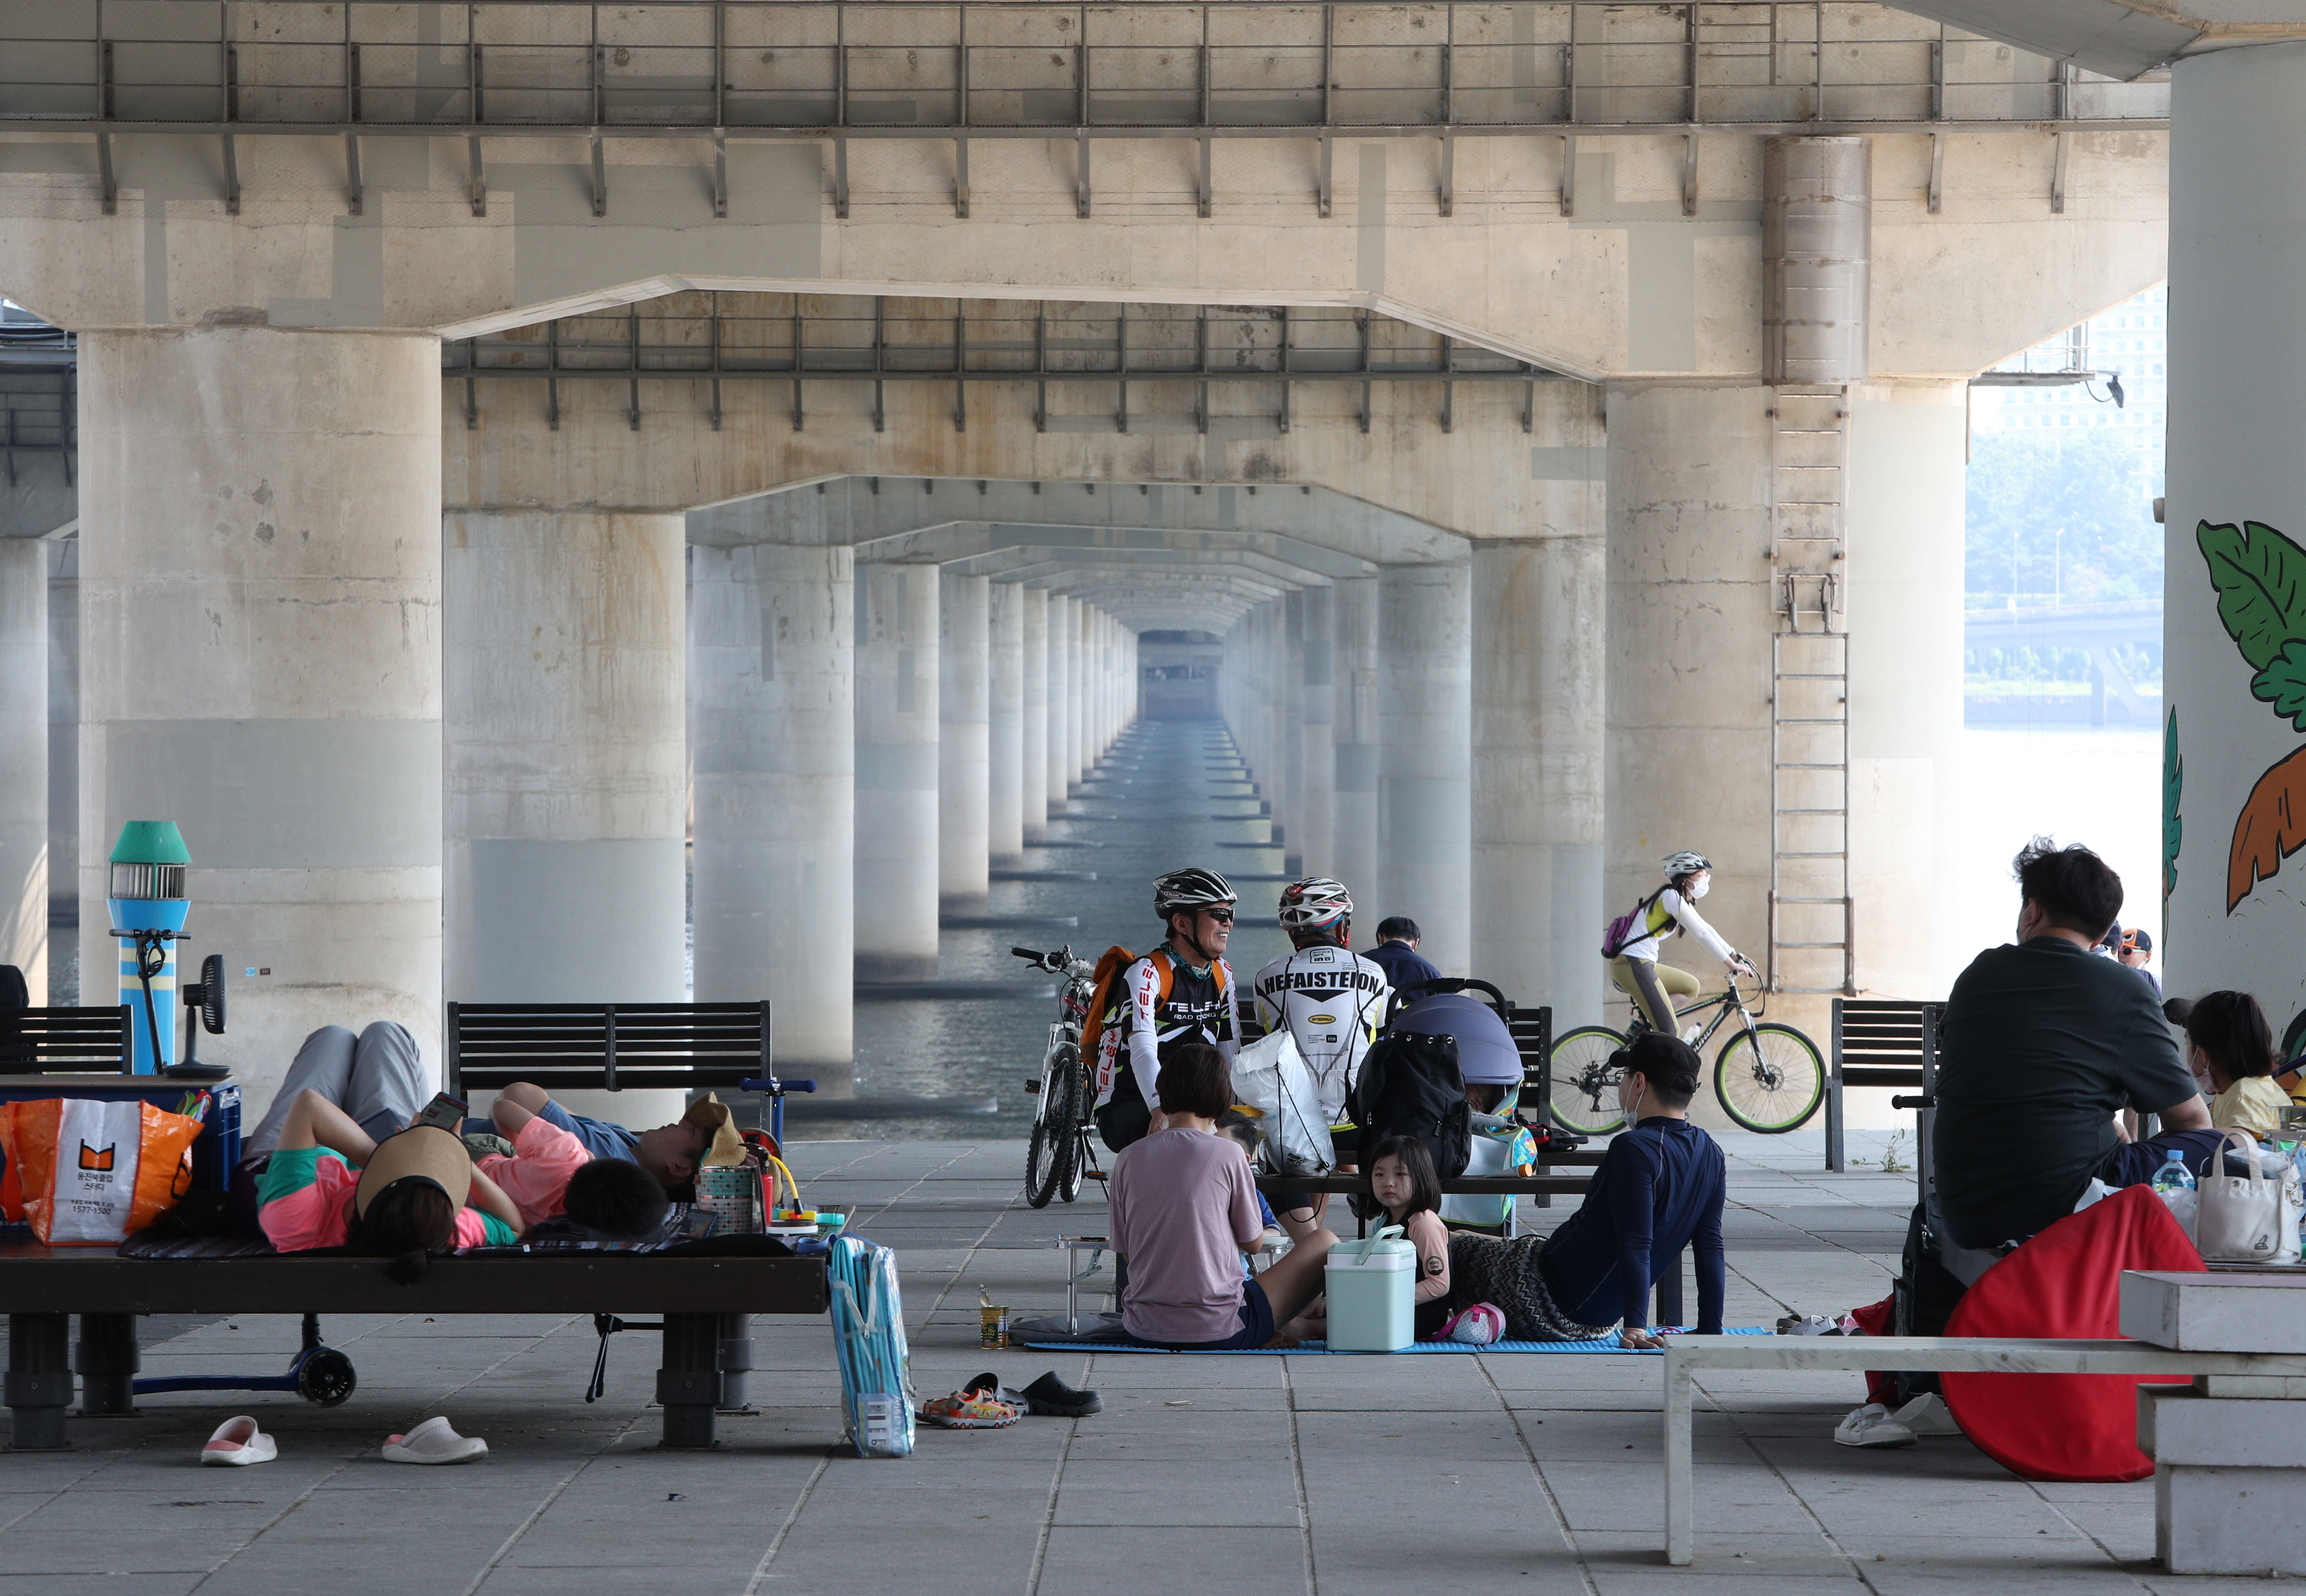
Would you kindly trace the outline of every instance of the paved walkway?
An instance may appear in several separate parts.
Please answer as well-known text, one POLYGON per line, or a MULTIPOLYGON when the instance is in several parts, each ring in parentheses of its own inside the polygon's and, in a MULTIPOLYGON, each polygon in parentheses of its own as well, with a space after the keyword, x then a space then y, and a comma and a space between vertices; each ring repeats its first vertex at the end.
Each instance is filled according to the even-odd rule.
MULTIPOLYGON (((723 1448, 709 1455, 654 1449, 653 1339, 629 1335, 611 1346, 607 1398, 582 1404, 595 1344, 586 1320, 334 1319, 328 1338, 354 1355, 363 1384, 347 1406, 323 1412, 277 1395, 147 1397, 140 1417, 76 1422, 73 1451, 0 1455, 0 1592, 474 1593, 1002 1592, 1027 1596, 1210 1590, 1243 1596, 1398 1596, 1413 1589, 1595 1596, 1652 1592, 2198 1592, 2223 1585, 2151 1569, 2151 1486, 2037 1486, 2014 1480, 1957 1438, 1883 1455, 1833 1447, 1831 1425, 1860 1395, 1847 1380, 1748 1374, 1706 1380, 1698 1426, 1699 1562, 1691 1571, 1663 1567, 1656 1360, 1629 1356, 1205 1357, 978 1352, 978 1291, 1021 1310, 1061 1307, 1063 1272, 1051 1237, 1103 1229, 1102 1201, 1034 1212, 1012 1202, 1023 1158, 1017 1142, 801 1145, 795 1164, 813 1199, 857 1204, 862 1231, 900 1250, 920 1393, 935 1394, 991 1365, 1017 1385, 1050 1368, 1104 1394, 1105 1413, 1086 1421, 1028 1419, 1005 1432, 924 1432, 910 1461, 862 1461, 838 1446, 838 1384, 824 1323, 759 1321, 758 1417, 722 1420, 723 1448), (471 1469, 419 1472, 380 1461, 381 1437, 438 1411, 491 1442, 491 1457, 471 1469), (195 1448, 222 1415, 258 1412, 283 1447, 278 1464, 230 1472, 193 1467, 195 1448)), ((1783 1310, 1836 1311, 1883 1295, 1913 1191, 1911 1174, 1821 1175, 1817 1137, 1731 1138, 1730 1323, 1764 1323, 1783 1310)), ((147 1351, 148 1373, 244 1370, 285 1363, 295 1322, 258 1317, 194 1327, 147 1351)), ((1878 1157, 1881 1138, 1857 1135, 1852 1151, 1878 1157)))

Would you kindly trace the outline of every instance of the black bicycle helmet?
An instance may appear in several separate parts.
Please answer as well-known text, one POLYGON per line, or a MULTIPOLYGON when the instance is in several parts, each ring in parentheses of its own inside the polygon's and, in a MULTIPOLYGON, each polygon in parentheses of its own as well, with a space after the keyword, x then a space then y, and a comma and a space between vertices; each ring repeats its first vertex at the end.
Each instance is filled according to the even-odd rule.
POLYGON ((1230 906, 1237 902, 1237 895, 1222 875, 1211 870, 1196 866, 1175 870, 1158 877, 1154 884, 1156 917, 1166 923, 1172 915, 1184 911, 1230 906))

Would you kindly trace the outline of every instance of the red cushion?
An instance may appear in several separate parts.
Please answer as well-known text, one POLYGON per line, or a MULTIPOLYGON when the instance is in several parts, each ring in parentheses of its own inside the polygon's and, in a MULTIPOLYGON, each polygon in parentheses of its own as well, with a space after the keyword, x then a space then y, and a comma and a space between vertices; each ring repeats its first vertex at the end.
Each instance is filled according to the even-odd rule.
MULTIPOLYGON (((2160 1199, 2143 1185, 2129 1187, 2040 1233, 1985 1274, 1961 1298, 1948 1323, 1949 1336, 2092 1339, 2119 1338, 2119 1281, 2125 1269, 2200 1272, 2207 1266, 2160 1199)), ((2145 1479, 2155 1465, 2136 1446, 2138 1385, 2171 1382, 2169 1377, 1949 1373, 1941 1377, 1945 1400, 1965 1434, 1986 1454, 2023 1478, 2053 1481, 2109 1482, 2145 1479)))

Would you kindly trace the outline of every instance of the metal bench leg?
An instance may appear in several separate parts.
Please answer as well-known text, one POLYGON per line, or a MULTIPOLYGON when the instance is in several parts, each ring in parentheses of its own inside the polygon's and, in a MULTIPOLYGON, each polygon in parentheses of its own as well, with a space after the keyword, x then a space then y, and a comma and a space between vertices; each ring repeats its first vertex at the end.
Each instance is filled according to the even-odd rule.
POLYGON ((1653 1326, 1682 1326, 1687 1322, 1683 1316, 1684 1306, 1681 1256, 1677 1255, 1668 1268, 1658 1279, 1655 1285, 1655 1309, 1652 1322, 1653 1326))
POLYGON ((60 1312, 12 1313, 9 1319, 10 1365, 4 1379, 4 1400, 13 1418, 12 1450, 61 1449, 68 1446, 64 1415, 72 1399, 73 1381, 69 1361, 69 1314, 60 1312))
POLYGON ((748 1399, 748 1375, 754 1365, 754 1344, 750 1336, 750 1315, 745 1314, 719 1314, 717 1359, 721 1378, 720 1411, 746 1413, 752 1411, 748 1399))
POLYGON ((673 1448, 711 1447, 715 1442, 714 1413, 721 1401, 722 1376, 717 1365, 721 1337, 722 1315, 708 1313, 668 1313, 663 1316, 663 1360, 657 1378, 656 1397, 664 1413, 662 1445, 673 1448))
POLYGON ((1846 1160, 1843 1082, 1838 1069, 1829 1073, 1824 1103, 1825 1166, 1829 1173, 1842 1173, 1846 1171, 1846 1160))
POLYGON ((81 1415, 85 1416, 123 1416, 134 1413, 133 1390, 135 1375, 141 1365, 135 1316, 131 1314, 82 1314, 80 1333, 73 1365, 81 1378, 81 1415))
POLYGON ((1665 1464, 1665 1521, 1667 1561, 1671 1566, 1687 1566, 1694 1558, 1694 1488, 1692 1461, 1693 1383, 1690 1367, 1669 1340, 1665 1356, 1663 1409, 1665 1464))

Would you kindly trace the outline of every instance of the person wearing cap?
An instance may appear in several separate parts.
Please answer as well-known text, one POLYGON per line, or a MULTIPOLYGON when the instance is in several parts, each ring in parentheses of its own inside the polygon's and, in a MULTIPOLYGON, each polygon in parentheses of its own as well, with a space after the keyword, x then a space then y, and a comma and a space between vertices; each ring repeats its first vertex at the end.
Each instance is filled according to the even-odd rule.
POLYGON ((2142 927, 2132 927, 2121 931, 2115 956, 2122 964, 2137 971, 2152 988, 2157 1000, 2163 996, 2161 983, 2149 969, 2154 945, 2150 934, 2142 927))
POLYGON ((513 1244, 526 1228, 520 1210, 491 1178, 474 1168, 460 1136, 439 1127, 417 1124, 377 1141, 339 1105, 307 1088, 290 1105, 268 1165, 257 1180, 260 1225, 277 1250, 285 1252, 341 1246, 395 1258, 412 1279, 423 1270, 422 1257, 457 1247, 513 1244))

